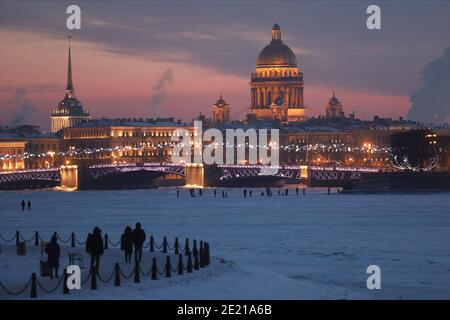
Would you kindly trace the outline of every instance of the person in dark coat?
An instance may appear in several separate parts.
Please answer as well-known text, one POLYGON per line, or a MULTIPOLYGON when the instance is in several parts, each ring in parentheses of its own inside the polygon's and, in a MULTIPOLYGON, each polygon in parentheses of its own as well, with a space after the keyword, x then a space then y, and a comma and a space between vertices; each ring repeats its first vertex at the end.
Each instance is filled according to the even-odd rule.
POLYGON ((25 204, 26 204, 24 200, 22 200, 21 203, 22 211, 26 210, 25 209, 25 204))
POLYGON ((104 251, 104 241, 101 235, 101 229, 97 227, 93 228, 93 232, 88 238, 86 242, 86 249, 89 254, 90 254, 91 258, 91 268, 95 266, 98 272, 99 269, 100 261, 100 256, 103 255, 104 251))
POLYGON ((48 266, 50 270, 50 278, 53 279, 53 268, 55 271, 55 277, 59 278, 58 273, 59 264, 60 252, 60 247, 58 243, 57 242, 57 236, 58 235, 54 234, 51 239, 50 243, 47 244, 45 248, 45 252, 47 253, 48 257, 48 266))
POLYGON ((31 211, 31 202, 29 199, 27 203, 28 211, 31 211))
POLYGON ((133 249, 133 235, 131 227, 127 226, 124 232, 121 236, 121 250, 124 250, 125 256, 125 262, 131 263, 131 257, 133 249))
POLYGON ((133 242, 135 253, 135 261, 137 262, 141 262, 142 256, 142 251, 143 245, 146 239, 146 235, 144 230, 141 228, 141 224, 138 222, 135 227, 132 234, 133 234, 133 242))

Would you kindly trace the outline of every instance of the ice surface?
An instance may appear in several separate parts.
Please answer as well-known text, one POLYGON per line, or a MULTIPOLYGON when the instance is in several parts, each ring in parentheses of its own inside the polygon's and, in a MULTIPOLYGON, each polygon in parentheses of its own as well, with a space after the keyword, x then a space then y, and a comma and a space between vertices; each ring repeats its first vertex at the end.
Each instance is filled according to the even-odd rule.
MULTIPOLYGON (((54 295, 41 298, 76 298, 219 299, 344 299, 361 298, 384 299, 450 298, 450 193, 395 195, 327 195, 325 190, 308 190, 306 197, 290 189, 289 196, 278 196, 275 190, 273 198, 261 197, 260 190, 254 190, 252 198, 244 199, 241 189, 230 189, 228 198, 222 198, 220 189, 214 199, 212 190, 204 189, 202 197, 191 198, 186 189, 180 189, 180 198, 176 198, 176 190, 171 188, 153 190, 64 192, 51 190, 43 191, 0 192, 0 234, 10 239, 17 228, 29 239, 37 229, 47 239, 55 230, 65 239, 73 230, 83 241, 93 226, 99 225, 115 243, 126 225, 132 226, 139 220, 148 234, 153 234, 159 243, 164 235, 171 239, 178 236, 182 244, 185 238, 209 241, 214 259, 210 267, 192 276, 161 280, 156 283, 147 279, 140 284, 129 283, 123 288, 102 288, 95 292, 87 290, 68 296, 54 295), (382 274, 382 290, 367 290, 366 285, 366 267, 372 264, 380 265, 382 274), (19 202, 23 199, 32 201, 32 212, 22 212, 19 202), (220 263, 220 259, 225 259, 227 263, 220 263)), ((0 281, 10 283, 25 283, 25 280, 16 280, 37 267, 38 256, 16 257, 7 253, 7 247, 1 244, 5 250, 0 256, 0 281)), ((117 250, 110 250, 111 263, 121 255, 117 250)), ((5 298, 0 289, 0 298, 5 298)))

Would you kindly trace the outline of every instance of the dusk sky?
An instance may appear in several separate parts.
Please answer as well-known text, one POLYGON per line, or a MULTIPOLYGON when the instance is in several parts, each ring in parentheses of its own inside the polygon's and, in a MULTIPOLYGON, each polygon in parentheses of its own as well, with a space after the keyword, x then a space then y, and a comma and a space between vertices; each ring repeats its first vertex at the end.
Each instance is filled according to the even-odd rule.
POLYGON ((271 40, 271 28, 276 18, 282 29, 284 42, 294 50, 305 79, 305 99, 308 117, 324 113, 324 106, 334 89, 344 105, 346 113, 355 111, 357 117, 369 119, 375 114, 388 117, 406 117, 411 106, 410 97, 417 91, 416 100, 434 103, 428 109, 418 102, 412 115, 421 120, 429 120, 426 113, 431 109, 437 121, 450 121, 450 105, 441 106, 450 93, 450 51, 444 55, 444 50, 450 46, 450 2, 336 2, 252 1, 240 2, 192 1, 146 2, 38 1, 0 1, 0 125, 37 124, 47 131, 50 126, 49 115, 64 95, 67 67, 67 35, 72 34, 72 57, 74 84, 77 97, 94 117, 142 117, 171 116, 188 121, 201 112, 209 116, 211 107, 221 92, 232 109, 232 119, 243 119, 250 106, 249 80, 259 52, 271 40), (379 3, 382 11, 382 30, 371 31, 366 28, 366 6, 379 3), (77 3, 81 8, 81 30, 70 31, 66 29, 66 6, 77 3), (441 93, 430 93, 429 86, 436 90, 436 85, 422 86, 422 73, 428 64, 428 79, 440 79, 441 93), (429 95, 437 96, 436 100, 429 100, 429 95))

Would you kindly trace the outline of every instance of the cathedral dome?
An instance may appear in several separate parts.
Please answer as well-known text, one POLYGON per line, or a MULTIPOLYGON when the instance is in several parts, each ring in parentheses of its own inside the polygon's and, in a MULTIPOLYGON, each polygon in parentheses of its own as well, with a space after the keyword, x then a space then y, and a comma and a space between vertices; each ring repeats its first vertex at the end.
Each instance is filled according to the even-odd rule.
POLYGON ((293 51, 286 45, 282 42, 281 37, 281 29, 278 24, 275 24, 272 29, 272 42, 262 49, 257 59, 256 66, 259 67, 297 67, 297 60, 295 55, 293 51))

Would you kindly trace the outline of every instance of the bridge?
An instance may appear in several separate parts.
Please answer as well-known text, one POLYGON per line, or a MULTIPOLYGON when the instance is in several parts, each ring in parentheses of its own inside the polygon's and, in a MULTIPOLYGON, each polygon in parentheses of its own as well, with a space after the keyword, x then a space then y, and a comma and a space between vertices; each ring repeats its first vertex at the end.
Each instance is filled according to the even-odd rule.
POLYGON ((168 174, 175 175, 185 179, 185 185, 205 186, 215 184, 207 179, 212 177, 217 180, 222 181, 231 180, 246 177, 254 177, 264 175, 270 175, 292 181, 298 180, 312 187, 339 187, 360 179, 362 174, 366 172, 377 172, 379 169, 369 168, 363 168, 320 166, 302 166, 282 165, 278 167, 268 167, 260 165, 229 165, 205 166, 201 164, 148 163, 126 163, 122 164, 99 164, 87 166, 68 165, 57 168, 22 170, 18 171, 0 172, 0 189, 18 189, 40 187, 49 187, 60 185, 64 187, 76 189, 80 186, 80 179, 89 180, 91 184, 103 181, 112 187, 119 179, 114 180, 114 176, 123 181, 125 176, 132 180, 140 179, 149 180, 168 174))

